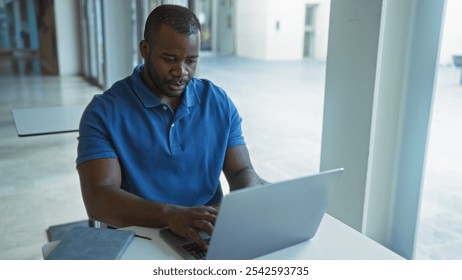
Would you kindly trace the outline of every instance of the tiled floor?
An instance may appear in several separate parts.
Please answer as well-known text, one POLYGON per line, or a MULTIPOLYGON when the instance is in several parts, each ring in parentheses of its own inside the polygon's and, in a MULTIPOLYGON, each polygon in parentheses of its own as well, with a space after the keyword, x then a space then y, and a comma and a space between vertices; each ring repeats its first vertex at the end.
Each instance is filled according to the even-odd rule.
MULTIPOLYGON (((0 77, 0 259, 41 259, 41 246, 47 241, 46 230, 49 226, 86 219, 74 164, 76 149, 76 133, 21 138, 17 137, 11 112, 11 108, 87 103, 93 94, 101 92, 98 88, 92 87, 77 77, 28 77, 24 78, 0 77)), ((224 88, 236 103, 244 120, 244 133, 257 171, 268 180, 275 181, 310 174, 317 171, 319 164, 325 67, 323 62, 307 60, 300 62, 264 62, 232 57, 203 57, 197 75, 208 78, 224 88)), ((460 189, 461 173, 456 170, 462 155, 460 146, 461 140, 461 117, 462 87, 457 84, 459 71, 452 68, 444 68, 439 72, 445 77, 439 80, 434 112, 435 120, 433 124, 425 191, 423 199, 422 219, 417 258, 428 259, 462 259, 462 193, 460 189)))

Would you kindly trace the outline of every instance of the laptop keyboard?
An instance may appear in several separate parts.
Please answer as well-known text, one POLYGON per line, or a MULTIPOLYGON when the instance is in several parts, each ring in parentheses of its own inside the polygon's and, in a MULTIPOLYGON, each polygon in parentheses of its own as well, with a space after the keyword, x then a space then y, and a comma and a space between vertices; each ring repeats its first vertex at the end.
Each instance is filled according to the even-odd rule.
MULTIPOLYGON (((206 250, 195 243, 193 242, 183 245, 183 248, 187 251, 196 259, 200 260, 204 260, 206 256, 207 250, 206 250)), ((211 237, 208 237, 203 240, 207 243, 205 244, 209 244, 210 238, 211 237)))

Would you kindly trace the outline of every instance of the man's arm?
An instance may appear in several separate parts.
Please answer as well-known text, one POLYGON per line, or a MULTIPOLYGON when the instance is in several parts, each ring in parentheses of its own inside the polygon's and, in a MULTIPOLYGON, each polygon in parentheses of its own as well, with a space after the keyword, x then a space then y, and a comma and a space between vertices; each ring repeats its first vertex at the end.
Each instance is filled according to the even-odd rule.
POLYGON ((223 171, 228 182, 231 191, 238 189, 243 188, 254 185, 261 185, 269 183, 258 176, 252 165, 249 153, 246 145, 240 145, 228 149, 225 156, 223 171))
POLYGON ((169 226, 173 232, 184 237, 190 238, 202 246, 203 242, 196 231, 204 231, 211 234, 218 210, 216 208, 207 206, 189 207, 185 207, 154 201, 147 200, 127 192, 121 189, 122 176, 120 166, 118 160, 114 158, 108 158, 88 161, 77 166, 80 179, 82 195, 87 212, 90 218, 118 227, 133 226, 160 227, 169 226))

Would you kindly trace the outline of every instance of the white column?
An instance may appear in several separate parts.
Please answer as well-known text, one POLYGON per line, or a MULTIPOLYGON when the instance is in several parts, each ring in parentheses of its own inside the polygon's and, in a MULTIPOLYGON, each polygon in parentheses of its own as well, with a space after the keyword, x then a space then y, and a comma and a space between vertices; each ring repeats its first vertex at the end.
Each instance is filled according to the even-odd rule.
POLYGON ((115 82, 131 74, 133 70, 132 59, 132 42, 133 38, 131 1, 121 0, 103 0, 104 34, 105 65, 106 81, 104 88, 108 88, 115 82))
POLYGON ((54 11, 56 26, 57 49, 58 51, 57 56, 59 68, 59 75, 76 75, 80 73, 80 66, 79 57, 80 53, 79 30, 79 26, 78 14, 79 6, 77 1, 69 0, 54 1, 54 11))
POLYGON ((328 52, 326 64, 326 77, 320 170, 342 167, 346 169, 339 184, 333 193, 328 213, 334 216, 357 230, 361 229, 363 216, 365 192, 372 121, 372 111, 374 96, 382 5, 382 0, 331 0, 328 52))
POLYGON ((364 232, 406 258, 413 258, 419 219, 419 212, 431 113, 437 68, 439 57, 439 49, 445 5, 445 1, 423 0, 404 1, 388 0, 385 15, 383 38, 383 47, 378 84, 374 141, 371 149, 370 178, 368 204, 365 213, 364 232))
POLYGON ((342 166, 347 170, 340 186, 334 191, 332 204, 329 213, 407 258, 413 258, 426 150, 443 14, 445 1, 421 0, 376 0, 372 1, 332 0, 326 80, 326 91, 321 161, 321 170, 342 166))

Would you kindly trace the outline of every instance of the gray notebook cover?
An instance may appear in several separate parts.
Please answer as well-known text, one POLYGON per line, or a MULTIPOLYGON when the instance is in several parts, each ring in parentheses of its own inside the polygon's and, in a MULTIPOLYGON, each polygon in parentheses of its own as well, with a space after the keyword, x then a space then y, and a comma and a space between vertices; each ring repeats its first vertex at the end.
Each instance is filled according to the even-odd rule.
POLYGON ((110 229, 104 229, 84 227, 75 227, 68 232, 63 239, 57 246, 45 259, 48 260, 112 260, 120 258, 134 237, 135 232, 131 231, 110 229))

